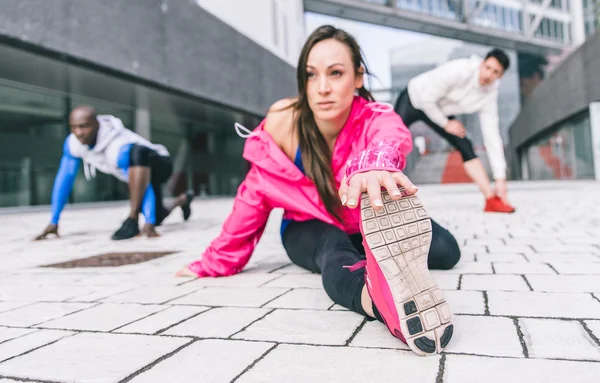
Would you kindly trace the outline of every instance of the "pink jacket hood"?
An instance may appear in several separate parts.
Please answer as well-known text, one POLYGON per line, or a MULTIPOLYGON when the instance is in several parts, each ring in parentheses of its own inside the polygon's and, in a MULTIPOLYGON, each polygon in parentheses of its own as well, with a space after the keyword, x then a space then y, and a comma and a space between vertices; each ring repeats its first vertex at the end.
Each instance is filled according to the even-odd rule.
MULTIPOLYGON (((251 168, 239 188, 235 198, 233 210, 225 222, 221 234, 212 242, 203 255, 202 259, 189 265, 190 269, 200 276, 217 276, 230 275, 240 272, 246 264, 263 232, 270 213, 273 208, 284 208, 284 218, 299 221, 316 219, 335 225, 350 234, 359 232, 359 209, 342 208, 342 224, 331 217, 319 197, 316 187, 285 154, 264 129, 264 120, 247 139, 242 156, 251 163, 251 168)), ((401 162, 397 168, 403 169, 405 156, 412 150, 412 141, 410 133, 398 115, 392 110, 382 110, 381 104, 369 103, 363 98, 356 96, 353 102, 351 112, 335 143, 332 158, 332 166, 337 188, 345 174, 347 165, 362 152, 382 143, 393 146, 400 153, 401 162)))

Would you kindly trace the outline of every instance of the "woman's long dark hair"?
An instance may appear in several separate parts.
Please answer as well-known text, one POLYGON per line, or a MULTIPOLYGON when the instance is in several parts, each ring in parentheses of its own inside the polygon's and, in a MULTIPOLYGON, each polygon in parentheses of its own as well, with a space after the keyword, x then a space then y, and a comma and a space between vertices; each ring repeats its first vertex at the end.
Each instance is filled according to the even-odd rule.
MULTIPOLYGON (((332 171, 331 158, 332 154, 325 139, 318 128, 308 102, 307 91, 307 61, 311 50, 319 42, 330 39, 334 39, 346 45, 351 53, 355 75, 363 76, 362 67, 365 73, 369 74, 360 49, 355 39, 346 32, 330 25, 326 25, 318 28, 309 36, 301 51, 297 68, 298 100, 290 106, 295 110, 295 126, 299 135, 299 145, 301 152, 303 165, 307 176, 314 183, 327 211, 337 220, 341 221, 339 212, 340 204, 338 194, 335 188, 334 176, 332 171)), ((374 101, 373 95, 363 86, 358 91, 358 95, 369 101, 374 101)))

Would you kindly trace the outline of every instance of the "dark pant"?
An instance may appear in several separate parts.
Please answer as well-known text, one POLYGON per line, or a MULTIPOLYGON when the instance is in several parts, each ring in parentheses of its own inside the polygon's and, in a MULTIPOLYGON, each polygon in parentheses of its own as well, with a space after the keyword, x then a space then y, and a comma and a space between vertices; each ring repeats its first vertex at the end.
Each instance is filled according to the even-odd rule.
MULTIPOLYGON (((444 128, 436 124, 428 118, 424 112, 415 108, 412 104, 407 91, 406 88, 400 95, 396 103, 395 108, 396 113, 399 114, 406 126, 408 127, 415 122, 420 121, 424 122, 432 128, 436 133, 444 138, 455 148, 459 151, 462 156, 464 162, 477 158, 471 142, 468 138, 462 138, 453 134, 446 132, 444 128)), ((451 115, 449 118, 454 119, 451 115)))
MULTIPOLYGON (((293 263, 312 272, 322 274, 322 279, 325 290, 329 297, 336 303, 362 315, 367 316, 362 307, 361 300, 361 295, 364 284, 364 269, 351 272, 343 266, 350 266, 365 258, 365 251, 362 245, 362 237, 360 233, 348 236, 343 230, 318 220, 312 220, 301 222, 291 221, 282 235, 283 246, 293 263)), ((431 219, 432 227, 432 240, 428 260, 428 268, 434 269, 450 270, 460 260, 460 250, 456 241, 452 234, 431 219)))
POLYGON ((150 184, 154 191, 156 204, 155 208, 156 216, 156 226, 160 225, 164 219, 169 215, 163 204, 162 185, 169 179, 172 174, 173 170, 172 162, 169 156, 161 156, 153 150, 143 145, 133 144, 130 150, 130 167, 135 166, 150 167, 150 184))

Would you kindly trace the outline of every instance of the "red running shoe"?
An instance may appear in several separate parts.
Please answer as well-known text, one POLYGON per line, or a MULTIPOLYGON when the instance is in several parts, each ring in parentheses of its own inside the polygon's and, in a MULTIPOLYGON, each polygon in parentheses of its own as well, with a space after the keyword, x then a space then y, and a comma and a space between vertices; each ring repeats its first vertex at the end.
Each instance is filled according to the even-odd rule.
POLYGON ((493 196, 486 200, 486 204, 484 210, 486 212, 510 213, 513 213, 517 210, 509 204, 503 202, 501 198, 497 196, 493 196))

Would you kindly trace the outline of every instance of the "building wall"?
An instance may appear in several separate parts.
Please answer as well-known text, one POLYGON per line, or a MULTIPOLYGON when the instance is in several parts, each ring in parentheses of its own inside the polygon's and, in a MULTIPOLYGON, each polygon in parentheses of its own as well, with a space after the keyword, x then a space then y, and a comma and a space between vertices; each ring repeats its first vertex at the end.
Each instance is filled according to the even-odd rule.
POLYGON ((600 100, 600 59, 600 34, 596 34, 588 39, 582 46, 565 59, 561 66, 555 69, 546 80, 537 87, 512 125, 509 132, 512 150, 516 151, 533 141, 561 122, 586 110, 591 102, 600 100))
POLYGON ((219 18, 266 49, 270 51, 293 66, 297 65, 299 54, 305 39, 304 26, 304 16, 302 0, 202 0, 196 0, 198 5, 219 18))
POLYGON ((59 0, 3 0, 0 15, 0 42, 36 49, 48 54, 108 70, 164 87, 259 115, 263 114, 272 103, 295 92, 295 73, 290 65, 196 4, 188 0, 113 0, 93 1, 59 0))

